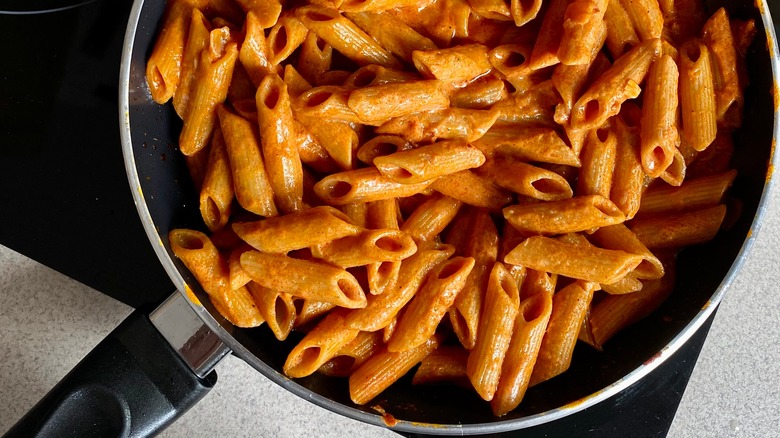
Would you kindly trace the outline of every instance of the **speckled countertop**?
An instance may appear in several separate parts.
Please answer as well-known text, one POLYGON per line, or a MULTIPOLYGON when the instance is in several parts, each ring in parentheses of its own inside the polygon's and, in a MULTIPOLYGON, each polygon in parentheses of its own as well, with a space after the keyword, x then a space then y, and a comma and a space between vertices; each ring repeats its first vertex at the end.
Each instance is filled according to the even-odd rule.
MULTIPOLYGON (((727 292, 715 319, 669 433, 669 437, 771 437, 780 434, 780 331, 780 253, 780 186, 772 194, 763 224, 742 269, 727 292)), ((0 245, 0 401, 0 432, 6 431, 95 345, 131 312, 129 307, 0 245)), ((248 436, 269 437, 382 437, 399 436, 389 431, 338 416, 286 392, 234 357, 228 357, 218 365, 219 383, 202 401, 162 434, 166 437, 248 436)))

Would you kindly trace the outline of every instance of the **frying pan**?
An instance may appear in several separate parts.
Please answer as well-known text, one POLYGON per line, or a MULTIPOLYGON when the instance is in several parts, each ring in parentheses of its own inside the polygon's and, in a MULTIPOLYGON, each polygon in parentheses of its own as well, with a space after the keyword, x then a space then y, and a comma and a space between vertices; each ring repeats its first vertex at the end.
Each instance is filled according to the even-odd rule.
POLYGON ((724 5, 735 18, 754 18, 759 30, 747 57, 752 82, 746 92, 744 126, 735 134, 736 149, 732 164, 739 172, 730 193, 740 214, 735 223, 707 244, 689 248, 680 253, 676 290, 660 309, 612 339, 601 353, 578 344, 570 370, 564 374, 530 389, 519 408, 503 417, 495 418, 487 405, 474 392, 446 385, 419 391, 405 377, 367 406, 355 406, 349 399, 345 379, 316 375, 293 381, 280 372, 287 354, 299 338, 279 343, 266 328, 236 329, 219 315, 190 273, 172 254, 166 237, 171 228, 204 229, 198 210, 196 194, 185 163, 176 146, 181 123, 170 105, 160 106, 151 100, 143 72, 166 4, 161 0, 137 0, 130 14, 120 75, 120 127, 127 174, 138 212, 154 250, 178 291, 156 309, 139 309, 104 340, 7 434, 11 436, 53 435, 142 436, 157 433, 205 395, 217 381, 213 368, 225 354, 234 354, 285 389, 334 412, 375 425, 385 426, 385 418, 369 406, 379 405, 398 421, 393 430, 432 435, 485 434, 519 429, 551 421, 579 411, 611 397, 644 377, 680 348, 712 314, 736 274, 759 229, 777 158, 773 148, 778 129, 775 104, 778 52, 768 6, 760 0, 756 11, 752 1, 706 1, 711 11, 724 5))

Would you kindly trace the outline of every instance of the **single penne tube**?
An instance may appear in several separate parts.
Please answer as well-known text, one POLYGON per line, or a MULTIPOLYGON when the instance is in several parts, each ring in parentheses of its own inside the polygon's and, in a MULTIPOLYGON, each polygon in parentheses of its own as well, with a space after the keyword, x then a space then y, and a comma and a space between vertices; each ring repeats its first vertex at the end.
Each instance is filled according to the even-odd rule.
POLYGON ((259 130, 264 160, 268 178, 274 193, 274 200, 278 208, 285 213, 299 211, 302 207, 303 185, 302 165, 297 147, 293 142, 295 134, 295 120, 292 114, 290 100, 286 84, 277 74, 272 74, 265 77, 258 88, 256 98, 259 130))
POLYGON ((343 55, 361 65, 376 64, 392 68, 400 68, 401 64, 393 55, 384 48, 373 38, 367 34, 353 22, 340 14, 338 10, 329 8, 310 5, 297 8, 295 12, 297 18, 310 30, 316 34, 343 55))
POLYGON ((641 216, 661 215, 688 210, 695 210, 715 206, 722 202, 725 192, 732 184, 737 174, 736 169, 726 171, 693 179, 687 179, 680 187, 655 186, 650 188, 643 193, 640 209, 637 214, 641 216))
POLYGON ((639 85, 643 80, 650 66, 661 53, 661 39, 651 39, 643 42, 616 60, 614 64, 589 87, 577 101, 572 109, 571 120, 572 127, 576 129, 587 129, 598 128, 609 118, 619 113, 623 101, 638 97, 641 90, 639 85))
POLYGON ((612 188, 610 194, 610 199, 625 215, 627 220, 633 218, 640 208, 642 195, 644 188, 645 173, 640 159, 638 130, 630 128, 618 117, 615 121, 615 134, 617 138, 615 164, 612 181, 612 188))
POLYGON ((204 48, 206 48, 209 42, 209 34, 211 29, 211 25, 200 10, 196 9, 192 9, 191 19, 189 25, 189 29, 181 61, 179 81, 173 96, 173 105, 176 112, 182 120, 188 114, 189 100, 192 96, 192 83, 201 54, 204 48))
POLYGON ((551 0, 548 4, 534 47, 531 57, 531 69, 537 70, 557 64, 559 61, 557 55, 561 42, 563 25, 566 9, 570 1, 568 0, 551 0))
MULTIPOLYGON (((313 170, 322 173, 328 173, 337 171, 341 169, 341 165, 331 156, 326 148, 320 143, 318 134, 323 128, 315 123, 311 123, 310 119, 303 116, 298 116, 294 124, 298 152, 301 162, 313 170), (297 119, 304 120, 302 123, 297 119)), ((345 141, 347 146, 338 149, 346 149, 351 146, 351 141, 357 141, 346 129, 340 130, 337 126, 336 131, 337 135, 327 138, 330 140, 336 137, 345 141)), ((306 197, 306 189, 305 184, 306 174, 306 170, 304 167, 304 197, 306 197)), ((353 161, 350 153, 347 159, 348 164, 353 161)), ((324 121, 323 125, 328 125, 330 121, 324 121)))
MULTIPOLYGON (((505 256, 515 247, 523 241, 526 237, 509 224, 508 222, 504 221, 502 226, 500 242, 498 256, 497 260, 504 260, 505 256)), ((509 264, 505 263, 506 268, 516 281, 518 288, 522 288, 526 278, 528 275, 528 270, 522 266, 509 264)))
POLYGON ((741 114, 744 100, 741 90, 738 69, 733 67, 739 65, 734 38, 728 14, 724 8, 719 8, 704 25, 703 32, 704 41, 708 47, 713 61, 713 74, 716 97, 716 118, 720 122, 725 120, 728 112, 737 115, 741 114))
POLYGON ((414 145, 402 137, 397 135, 377 135, 366 142, 357 149, 357 158, 361 161, 367 164, 373 164, 373 160, 378 157, 392 154, 400 151, 412 149, 414 145))
POLYGON ((516 26, 520 27, 534 19, 538 14, 542 8, 542 0, 533 0, 529 1, 519 0, 511 0, 510 5, 510 12, 513 20, 516 26))
POLYGON ((467 204, 488 209, 493 211, 497 210, 511 202, 512 196, 510 192, 499 187, 493 183, 490 179, 477 174, 471 170, 465 170, 441 177, 434 181, 430 187, 434 190, 438 192, 467 204))
POLYGON ((422 35, 407 24, 392 15, 382 14, 375 12, 363 11, 361 12, 347 12, 347 17, 374 39, 383 47, 392 54, 405 61, 411 63, 413 50, 436 50, 436 45, 432 40, 422 35))
POLYGON ((439 248, 427 249, 421 249, 412 256, 402 261, 396 284, 392 289, 385 290, 382 294, 373 296, 365 308, 352 311, 347 315, 345 322, 349 327, 364 331, 376 331, 381 330, 391 323, 396 317, 399 311, 409 302, 420 287, 428 274, 438 265, 450 257, 455 252, 453 247, 445 245, 439 248))
POLYGON ((318 368, 318 372, 329 376, 348 377, 368 359, 382 349, 384 345, 381 332, 359 332, 357 336, 350 342, 339 349, 335 356, 318 368))
POLYGON ((273 197, 273 190, 267 175, 257 132, 251 122, 229 111, 223 105, 217 108, 221 131, 224 137, 232 174, 235 196, 239 204, 246 210, 265 217, 276 216, 278 212, 273 197))
POLYGON ((282 3, 278 0, 234 0, 247 14, 253 13, 259 19, 258 24, 265 29, 270 28, 276 24, 280 17, 282 9, 282 3))
POLYGON ((442 176, 468 169, 479 167, 486 161, 482 152, 470 144, 462 141, 450 140, 452 141, 443 141, 409 150, 401 151, 385 156, 374 158, 373 163, 379 172, 388 179, 405 184, 416 184, 430 181, 442 176))
POLYGON ((285 340, 292 330, 296 317, 296 310, 291 295, 264 287, 251 280, 246 286, 254 299, 257 306, 267 325, 271 330, 276 338, 281 341, 285 340))
POLYGON ((310 323, 326 314, 336 307, 334 304, 320 301, 298 298, 293 301, 296 302, 296 319, 294 325, 294 329, 300 329, 304 328, 310 323))
POLYGON ((297 99, 304 92, 312 88, 312 86, 304 76, 291 64, 285 64, 282 77, 288 89, 288 93, 293 100, 297 99))
POLYGON ((440 194, 434 194, 427 200, 414 210, 414 211, 404 222, 400 229, 404 232, 411 236, 418 245, 424 245, 431 242, 449 225, 460 209, 462 202, 456 199, 440 194))
POLYGON ((490 160, 480 169, 480 173, 490 179, 497 185, 518 194, 541 200, 553 201, 571 198, 573 193, 572 188, 564 177, 552 171, 516 160, 497 157, 490 160))
POLYGON ((674 288, 675 278, 673 267, 669 267, 667 275, 662 278, 644 281, 642 289, 632 293, 620 295, 611 295, 604 298, 594 305, 590 310, 588 318, 594 348, 600 348, 617 333, 653 312, 667 299, 674 288))
POLYGON ((384 84, 355 89, 351 91, 348 98, 347 105, 357 116, 359 121, 365 124, 380 125, 395 117, 399 117, 418 112, 443 109, 449 106, 449 98, 443 87, 443 83, 437 80, 416 81, 384 84))
POLYGON ((393 383, 405 375, 426 356, 440 345, 441 341, 439 335, 434 335, 422 345, 405 351, 392 353, 385 350, 379 352, 370 358, 349 377, 349 386, 350 398, 355 404, 362 405, 368 403, 393 383))
POLYGON ((607 27, 607 35, 605 43, 610 53, 615 60, 635 46, 639 44, 640 41, 630 17, 620 0, 609 0, 607 8, 604 15, 604 19, 607 27))
POLYGON ((612 129, 606 128, 601 128, 588 132, 580 157, 581 164, 575 192, 578 196, 589 195, 599 195, 606 199, 609 199, 612 187, 612 179, 616 161, 617 137, 612 129))
POLYGON ((546 330, 539 349, 538 356, 531 375, 529 385, 533 385, 550 379, 564 372, 569 368, 580 328, 588 310, 594 291, 598 288, 596 284, 584 281, 576 281, 557 292, 552 299, 552 310, 546 330))
POLYGON ((649 69, 642 110, 642 118, 640 126, 640 149, 641 161, 646 174, 654 178, 659 176, 672 163, 675 151, 679 144, 679 135, 677 127, 678 99, 678 83, 679 75, 677 65, 670 55, 662 55, 649 69))
POLYGON ((244 241, 259 251, 270 253, 286 253, 290 251, 324 244, 343 237, 356 235, 361 232, 361 228, 353 224, 349 218, 342 212, 330 206, 318 206, 287 215, 263 219, 258 221, 244 222, 233 222, 232 227, 233 231, 244 241))
POLYGON ((238 51, 236 43, 231 41, 230 30, 226 27, 212 30, 210 34, 208 47, 202 51, 195 78, 192 87, 192 95, 189 101, 189 108, 179 138, 179 150, 186 155, 193 155, 206 146, 213 132, 214 127, 217 122, 216 107, 225 100, 237 57, 238 51))
POLYGON ((471 386, 466 375, 466 365, 469 353, 468 350, 458 346, 451 346, 445 345, 439 347, 423 359, 420 365, 415 372, 412 381, 412 385, 419 385, 441 383, 453 383, 462 384, 462 386, 471 386))
POLYGON ((176 92, 181 77, 182 57, 184 53, 190 24, 192 19, 192 11, 197 7, 191 1, 183 0, 175 0, 167 3, 162 21, 161 31, 156 37, 153 49, 146 66, 146 80, 153 100, 160 104, 166 103, 176 92))
POLYGON ((710 145, 717 135, 717 124, 716 103, 712 69, 709 51, 706 45, 694 39, 680 47, 679 57, 680 83, 680 106, 682 117, 682 136, 684 141, 697 151, 702 151, 710 145))
POLYGON ((473 144, 487 156, 499 155, 508 156, 523 161, 548 163, 579 167, 581 162, 578 157, 554 129, 544 127, 526 126, 507 126, 505 127, 494 127, 486 132, 480 139, 474 141, 473 144))
POLYGON ((334 265, 346 268, 366 265, 377 262, 398 262, 416 253, 417 247, 411 235, 399 230, 387 229, 379 229, 377 230, 365 230, 355 236, 348 236, 323 244, 315 246, 312 250, 313 255, 334 265))
POLYGON ((525 240, 504 257, 506 263, 524 266, 530 269, 543 271, 592 282, 610 284, 618 281, 638 266, 644 260, 640 255, 632 254, 619 250, 612 250, 599 248, 592 245, 584 245, 576 243, 568 243, 544 236, 532 236, 525 240))
POLYGON ((635 219, 630 222, 630 228, 641 242, 651 249, 676 248, 704 243, 713 239, 722 225, 727 209, 723 204, 717 206, 698 210, 666 214, 662 216, 639 219, 635 219))
POLYGON ((278 65, 289 57, 296 50, 302 45, 308 34, 308 30, 295 16, 291 15, 282 15, 270 30, 267 38, 267 42, 270 56, 269 60, 272 65, 278 65))
POLYGON ((448 311, 450 321, 454 331, 463 347, 470 350, 474 347, 477 336, 485 294, 490 273, 497 259, 499 242, 498 231, 489 213, 483 209, 470 208, 466 210, 462 221, 454 225, 447 237, 447 241, 456 245, 459 255, 475 258, 475 264, 453 306, 448 311))
POLYGON ((555 109, 554 119, 557 123, 566 127, 569 123, 571 112, 575 102, 579 97, 589 77, 590 64, 571 65, 563 64, 559 64, 555 66, 551 79, 555 88, 561 97, 562 101, 555 109))
POLYGON ((625 216, 610 200, 599 195, 587 195, 556 201, 537 203, 528 203, 513 205, 503 209, 504 218, 515 228, 522 233, 553 235, 590 230, 624 222, 625 216))
POLYGON ((316 83, 318 78, 324 73, 331 69, 333 54, 333 47, 314 32, 309 32, 300 47, 297 64, 297 68, 303 77, 311 83, 316 83))
POLYGON ((565 12, 563 24, 563 31, 560 45, 558 49, 557 56, 562 64, 571 65, 589 64, 595 57, 603 45, 606 38, 606 25, 604 21, 604 16, 608 4, 608 0, 575 0, 568 4, 565 12))
POLYGON ((636 32, 641 41, 645 41, 651 39, 661 38, 664 27, 664 18, 657 0, 620 0, 621 4, 630 18, 636 32))
POLYGON ((415 50, 412 55, 412 60, 416 69, 425 77, 432 79, 437 79, 445 83, 458 84, 464 84, 489 72, 492 68, 488 56, 488 48, 481 44, 468 44, 433 50, 415 50))
POLYGON ((623 224, 618 224, 600 228, 593 233, 593 240, 600 247, 608 249, 621 250, 633 254, 642 256, 643 260, 634 270, 631 274, 638 279, 654 279, 659 278, 664 275, 664 268, 661 262, 639 239, 632 231, 623 224))
POLYGON ((249 291, 244 287, 234 290, 230 286, 227 262, 222 256, 208 237, 202 232, 186 229, 173 229, 169 234, 169 241, 172 252, 189 270, 208 295, 215 308, 229 321, 237 327, 255 327, 261 325, 264 321, 249 291))
POLYGON ((521 402, 529 385, 530 380, 552 311, 553 303, 553 293, 541 289, 536 289, 533 294, 526 298, 521 298, 519 309, 512 331, 512 336, 507 353, 503 361, 501 374, 498 386, 491 403, 491 408, 495 416, 501 416, 515 409, 521 402))
POLYGON ((476 109, 487 109, 499 101, 508 97, 508 92, 504 81, 499 78, 495 75, 487 75, 469 83, 464 87, 455 89, 450 95, 450 102, 453 107, 476 109))
POLYGON ((240 262, 242 267, 253 280, 260 285, 306 299, 329 302, 341 307, 352 308, 361 308, 366 306, 366 299, 363 289, 353 275, 341 268, 314 261, 295 259, 283 254, 270 254, 252 250, 245 252, 241 255, 240 262))
POLYGON ((251 10, 246 16, 244 24, 244 30, 245 36, 239 51, 239 60, 255 87, 258 86, 265 75, 276 72, 277 68, 270 61, 271 56, 270 51, 262 22, 263 18, 259 16, 251 10))
POLYGON ((212 232, 223 228, 227 223, 230 217, 234 198, 233 179, 224 138, 220 128, 217 127, 211 143, 208 162, 200 192, 199 205, 201 216, 206 225, 212 232))
POLYGON ((421 144, 433 142, 440 140, 463 140, 471 143, 483 136, 495 123, 500 113, 494 110, 467 109, 457 108, 445 108, 447 109, 417 112, 404 116, 393 118, 376 128, 375 132, 379 134, 393 134, 402 136, 411 142, 421 144))
POLYGON ((349 328, 344 325, 343 313, 336 311, 332 311, 311 330, 300 341, 289 353, 283 367, 284 374, 293 378, 301 378, 312 374, 324 364, 337 355, 339 350, 352 341, 358 336, 359 331, 349 328))
POLYGON ((424 181, 420 183, 399 183, 384 176, 375 168, 362 168, 328 175, 314 185, 314 190, 318 197, 330 205, 342 205, 355 202, 367 202, 393 198, 412 196, 421 192, 429 186, 432 181, 424 181))
POLYGON ((474 265, 474 259, 469 257, 455 257, 440 264, 429 274, 424 284, 406 307, 387 345, 387 350, 391 352, 405 351, 421 345, 434 334, 441 320, 446 314, 449 308, 454 302, 464 285, 466 280, 474 265))
POLYGON ((469 355, 467 362, 467 375, 480 397, 487 401, 492 400, 498 386, 504 359, 512 339, 513 329, 519 310, 519 291, 514 280, 502 263, 496 262, 492 268, 490 273, 475 344, 469 355))

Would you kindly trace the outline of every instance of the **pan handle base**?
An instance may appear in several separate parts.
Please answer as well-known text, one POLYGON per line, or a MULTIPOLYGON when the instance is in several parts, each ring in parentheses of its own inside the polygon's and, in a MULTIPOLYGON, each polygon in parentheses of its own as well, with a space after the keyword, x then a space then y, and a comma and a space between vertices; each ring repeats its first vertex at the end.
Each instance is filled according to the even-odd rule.
POLYGON ((3 437, 41 437, 68 436, 91 437, 129 437, 152 436, 169 425, 207 394, 217 381, 216 371, 212 371, 203 378, 197 376, 162 336, 142 310, 136 310, 101 342, 13 427, 3 437))

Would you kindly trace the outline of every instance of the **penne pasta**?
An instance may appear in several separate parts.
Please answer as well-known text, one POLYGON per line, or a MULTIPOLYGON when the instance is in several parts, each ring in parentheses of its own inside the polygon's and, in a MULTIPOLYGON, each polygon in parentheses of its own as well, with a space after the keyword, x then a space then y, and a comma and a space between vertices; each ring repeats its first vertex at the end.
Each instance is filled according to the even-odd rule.
POLYGON ((440 194, 434 194, 427 200, 414 210, 414 211, 406 220, 400 229, 413 238, 415 242, 422 246, 429 243, 445 229, 456 215, 462 204, 459 200, 440 194))
POLYGON ((709 208, 643 219, 635 219, 630 224, 630 228, 641 242, 650 249, 675 248, 703 243, 713 239, 719 230, 726 214, 726 205, 719 205, 709 208))
POLYGON ((375 158, 372 162, 383 176, 399 183, 408 184, 418 184, 433 180, 439 177, 461 171, 478 167, 485 163, 485 158, 481 151, 468 143, 460 141, 442 141, 436 143, 375 158))
POLYGON ((426 50, 415 50, 412 55, 412 60, 416 69, 425 77, 439 80, 446 83, 457 84, 464 84, 489 72, 492 67, 488 57, 488 50, 486 46, 479 44, 471 44, 455 46, 446 49, 426 50))
POLYGON ((436 349, 441 342, 439 337, 435 335, 418 347, 401 352, 381 351, 370 358, 349 377, 349 386, 350 398, 355 404, 362 405, 368 403, 394 382, 400 378, 432 351, 436 349))
POLYGON ((598 195, 586 195, 557 201, 542 203, 528 203, 509 206, 503 209, 504 218, 515 228, 521 232, 534 234, 553 235, 584 231, 621 223, 625 221, 625 216, 611 201, 598 195))
POLYGON ((678 79, 679 75, 676 63, 670 55, 662 55, 649 69, 646 89, 644 95, 640 136, 641 142, 640 150, 642 166, 647 175, 654 178, 659 176, 671 165, 680 140, 677 127, 678 97, 678 79))
POLYGON ((361 308, 366 306, 366 297, 358 281, 346 270, 322 263, 292 258, 283 254, 270 254, 252 250, 243 253, 240 258, 241 266, 252 279, 257 283, 268 288, 289 293, 301 298, 327 302, 346 308, 361 308))
POLYGON ((480 168, 480 172, 500 187, 521 195, 540 200, 551 201, 571 198, 573 192, 567 180, 555 172, 523 162, 511 159, 506 159, 502 157, 496 157, 480 168))
POLYGON ((398 262, 416 253, 417 247, 411 235, 399 230, 385 229, 378 230, 366 230, 354 236, 348 236, 323 244, 318 245, 311 249, 315 257, 344 268, 348 268, 367 265, 374 262, 398 262))
POLYGON ((580 328, 585 317, 594 292, 598 288, 595 284, 583 281, 576 281, 557 292, 552 298, 552 309, 546 331, 540 345, 537 359, 530 377, 529 385, 534 385, 559 375, 569 368, 574 348, 580 328))
POLYGON ((207 166, 200 192, 200 212, 206 226, 213 232, 222 228, 227 224, 230 217, 234 196, 233 179, 224 138, 220 129, 218 127, 212 139, 207 166))
POLYGON ((272 74, 264 77, 258 88, 256 96, 260 137, 265 165, 269 181, 274 193, 274 200, 279 209, 286 213, 291 213, 302 209, 303 183, 302 165, 298 149, 291 140, 295 137, 296 128, 292 113, 289 94, 285 83, 278 75, 272 74))
POLYGON ((310 5, 301 7, 295 10, 296 17, 311 31, 315 33, 339 52, 361 65, 376 64, 391 68, 398 68, 402 66, 395 57, 349 19, 343 16, 335 9, 310 5))
POLYGON ((372 125, 380 125, 395 117, 400 117, 419 112, 442 109, 446 108, 449 104, 449 98, 443 89, 443 83, 436 80, 425 80, 396 83, 389 83, 356 89, 350 92, 347 105, 356 115, 360 123, 372 125))
POLYGON ((454 302, 464 285, 468 276, 474 265, 474 259, 469 257, 455 257, 440 264, 431 272, 423 285, 405 309, 392 336, 387 344, 387 351, 392 352, 405 351, 420 346, 434 335, 437 327, 449 308, 454 302))
POLYGON ((184 155, 192 156, 205 147, 210 139, 217 119, 216 107, 226 99, 228 88, 238 54, 237 44, 231 41, 230 30, 226 27, 211 30, 208 47, 201 52, 199 64, 192 85, 192 95, 189 100, 187 115, 184 121, 179 138, 179 148, 184 155))
POLYGON ((458 200, 466 204, 491 210, 497 210, 509 203, 512 199, 511 193, 497 186, 489 179, 479 175, 470 170, 464 170, 452 174, 441 177, 434 181, 430 187, 434 190, 447 196, 458 200))
POLYGON ((571 244, 547 237, 539 236, 532 236, 525 240, 504 257, 504 262, 524 266, 528 268, 562 275, 573 278, 596 283, 611 284, 617 282, 634 269, 644 260, 641 256, 618 250, 603 249, 590 245, 571 244))
POLYGON ((321 206, 307 209, 297 213, 250 222, 236 222, 232 224, 233 231, 244 241, 259 251, 270 253, 286 253, 290 251, 324 244, 343 237, 356 235, 361 232, 361 228, 353 224, 345 214, 335 208, 327 206, 321 206))
POLYGON ((332 174, 327 176, 314 185, 314 190, 318 197, 328 204, 335 205, 343 205, 348 203, 373 201, 410 196, 422 192, 430 185, 430 181, 424 181, 420 183, 400 183, 384 176, 375 168, 363 168, 332 174))
POLYGON ((519 311, 519 291, 515 282, 502 263, 496 261, 490 273, 475 344, 469 355, 467 362, 467 375, 478 394, 486 401, 492 400, 498 386, 504 357, 510 345, 515 320, 519 311))
POLYGON ((258 137, 255 127, 247 120, 227 110, 223 105, 217 109, 221 131, 223 133, 230 166, 236 199, 241 206, 248 211, 266 217, 279 215, 273 197, 273 190, 267 175, 258 137))
POLYGON ((692 41, 683 45, 680 50, 680 107, 682 115, 682 138, 696 151, 701 151, 707 148, 714 140, 717 134, 717 120, 715 94, 709 49, 702 42, 692 41))
POLYGON ((356 11, 346 13, 348 18, 369 35, 375 39, 382 47, 395 56, 411 64, 413 57, 413 51, 418 50, 437 50, 435 43, 430 39, 424 36, 402 21, 391 15, 378 13, 374 11, 356 11))
POLYGON ((232 324, 239 327, 255 327, 261 325, 264 320, 248 290, 244 287, 234 290, 230 288, 228 267, 226 262, 209 238, 204 234, 195 230, 175 229, 169 233, 169 242, 172 250, 176 257, 182 261, 208 295, 215 308, 232 324))

